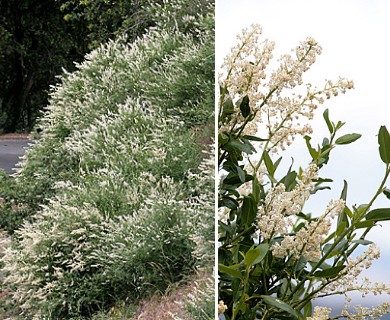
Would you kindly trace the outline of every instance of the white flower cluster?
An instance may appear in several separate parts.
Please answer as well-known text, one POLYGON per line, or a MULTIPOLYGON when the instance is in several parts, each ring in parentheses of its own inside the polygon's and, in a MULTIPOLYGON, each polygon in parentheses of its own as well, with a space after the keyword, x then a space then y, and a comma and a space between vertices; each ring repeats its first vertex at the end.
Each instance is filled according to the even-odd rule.
POLYGON ((310 222, 304 221, 302 227, 293 235, 288 235, 296 220, 294 216, 301 212, 305 203, 308 199, 314 187, 313 179, 317 178, 318 169, 315 164, 311 164, 307 169, 302 172, 301 177, 294 189, 286 192, 284 184, 280 184, 269 190, 266 197, 263 205, 258 209, 257 220, 257 230, 254 236, 256 237, 260 236, 263 240, 268 240, 275 237, 283 236, 283 241, 275 243, 272 247, 274 257, 283 258, 290 256, 297 260, 303 256, 312 261, 318 259, 321 255, 321 244, 327 236, 331 228, 331 221, 341 213, 345 206, 344 200, 332 200, 329 204, 324 214, 317 219, 310 222))
POLYGON ((222 314, 227 310, 227 306, 225 305, 223 301, 219 301, 218 306, 218 314, 222 314))
POLYGON ((233 97, 248 95, 252 109, 255 110, 260 107, 261 102, 264 98, 263 94, 259 93, 259 89, 262 80, 266 78, 265 70, 269 63, 274 49, 274 43, 267 40, 260 42, 260 38, 262 31, 260 25, 253 24, 250 30, 244 29, 241 35, 237 35, 238 44, 232 48, 230 53, 225 59, 223 67, 227 71, 219 76, 222 87, 226 87, 233 97))
POLYGON ((307 320, 328 320, 330 316, 331 310, 330 308, 315 306, 314 308, 314 312, 312 316, 307 318, 307 320))
POLYGON ((246 159, 245 166, 244 164, 244 169, 247 173, 252 175, 255 176, 259 184, 263 185, 265 180, 264 177, 267 172, 266 166, 263 164, 259 165, 259 161, 257 160, 251 161, 250 159, 246 159))
POLYGON ((348 301, 352 300, 347 296, 348 292, 357 291, 361 293, 363 297, 370 293, 377 295, 384 293, 390 294, 390 286, 385 283, 377 283, 379 282, 372 283, 366 276, 362 279, 359 277, 364 269, 367 269, 371 267, 373 261, 380 257, 380 251, 375 244, 371 244, 367 250, 361 255, 355 258, 349 258, 347 265, 341 272, 341 276, 338 280, 331 283, 321 290, 319 295, 337 293, 346 295, 348 301))
POLYGON ((298 135, 307 135, 313 132, 311 126, 305 122, 313 118, 314 112, 318 105, 324 103, 325 98, 330 98, 353 88, 353 81, 342 78, 335 82, 328 80, 323 89, 312 88, 312 84, 303 84, 302 76, 312 65, 322 50, 314 39, 308 38, 293 50, 293 55, 285 55, 280 58, 278 68, 269 74, 265 71, 272 57, 272 52, 274 48, 274 43, 267 40, 260 42, 261 30, 260 25, 253 25, 249 30, 245 29, 238 39, 238 43, 227 57, 222 67, 225 71, 218 76, 221 89, 220 109, 228 97, 235 101, 248 94, 253 119, 249 122, 244 119, 239 108, 235 108, 228 123, 219 123, 219 132, 229 132, 243 127, 243 134, 253 135, 259 134, 270 139, 270 150, 275 152, 285 149, 294 139, 298 135), (302 94, 302 87, 306 87, 306 92, 302 94), (290 92, 285 94, 286 89, 290 92), (264 124, 260 128, 259 124, 264 124))
POLYGON ((263 239, 270 239, 274 236, 289 233, 288 229, 292 226, 294 221, 291 217, 299 213, 302 209, 306 201, 310 197, 310 192, 313 188, 313 184, 311 180, 317 176, 317 168, 314 164, 309 166, 303 175, 303 180, 300 180, 292 191, 285 191, 285 185, 281 183, 268 191, 264 204, 258 209, 257 218, 257 227, 263 239))
POLYGON ((299 259, 302 255, 310 261, 315 261, 321 257, 321 245, 328 235, 331 228, 331 220, 336 216, 341 213, 344 208, 345 204, 343 200, 338 200, 334 201, 331 201, 325 213, 316 220, 309 223, 306 220, 303 227, 293 236, 285 236, 281 243, 277 243, 272 247, 274 256, 281 258, 291 255, 294 259, 299 259))
POLYGON ((226 207, 219 207, 218 210, 218 220, 226 223, 229 217, 230 209, 226 207))
MULTIPOLYGON (((252 25, 250 30, 244 29, 242 35, 238 35, 238 44, 231 49, 231 54, 226 57, 223 66, 225 72, 219 75, 220 86, 227 89, 231 97, 236 100, 241 96, 248 95, 251 110, 255 116, 255 121, 248 122, 245 128, 245 134, 255 134, 257 131, 257 124, 261 122, 262 114, 258 112, 265 98, 264 94, 259 90, 266 75, 265 70, 268 65, 271 58, 274 47, 274 43, 270 41, 266 40, 260 44, 260 37, 262 30, 259 25, 252 25)), ((229 124, 219 124, 219 132, 228 131, 235 125, 242 125, 245 121, 241 114, 240 109, 236 108, 229 124)))
POLYGON ((346 309, 343 310, 341 314, 345 319, 362 320, 377 320, 381 319, 382 316, 387 314, 390 313, 390 305, 388 302, 384 302, 378 306, 370 308, 361 306, 359 305, 353 307, 354 311, 349 311, 346 309))
POLYGON ((304 72, 308 71, 312 64, 314 64, 317 56, 321 54, 322 49, 315 40, 311 38, 308 38, 293 50, 295 55, 294 57, 288 54, 282 56, 280 60, 280 65, 278 69, 272 73, 268 86, 271 90, 275 90, 279 94, 283 88, 294 88, 298 85, 302 85, 303 83, 302 76, 304 72))

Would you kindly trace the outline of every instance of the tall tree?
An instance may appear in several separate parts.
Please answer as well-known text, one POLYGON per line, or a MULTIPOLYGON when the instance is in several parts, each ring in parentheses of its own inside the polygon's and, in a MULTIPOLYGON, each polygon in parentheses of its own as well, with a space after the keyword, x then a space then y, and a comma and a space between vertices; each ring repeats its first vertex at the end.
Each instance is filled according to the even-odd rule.
POLYGON ((68 21, 78 21, 82 20, 87 24, 88 32, 87 39, 90 49, 94 48, 119 34, 126 33, 129 37, 129 41, 144 33, 147 28, 154 24, 155 18, 150 13, 148 9, 151 4, 163 3, 163 0, 70 0, 59 0, 62 4, 61 9, 64 13, 64 19, 68 21))
POLYGON ((60 73, 62 68, 72 68, 73 62, 80 60, 87 49, 85 45, 84 36, 86 32, 86 26, 79 21, 71 24, 65 21, 58 2, 54 0, 43 1, 35 0, 9 0, 0 2, 0 71, 2 75, 0 79, 0 89, 1 111, 0 123, 2 131, 7 132, 29 129, 33 124, 35 118, 46 104, 49 85, 54 83, 56 75, 60 73))

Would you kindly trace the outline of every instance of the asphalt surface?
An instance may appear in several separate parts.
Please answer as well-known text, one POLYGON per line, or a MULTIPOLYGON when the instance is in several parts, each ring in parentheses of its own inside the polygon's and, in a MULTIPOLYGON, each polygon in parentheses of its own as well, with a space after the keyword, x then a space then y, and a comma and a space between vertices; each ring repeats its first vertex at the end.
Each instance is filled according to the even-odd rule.
POLYGON ((0 168, 4 169, 10 174, 15 172, 14 168, 17 162, 19 162, 19 157, 23 155, 25 149, 31 141, 27 139, 4 139, 0 138, 0 168))

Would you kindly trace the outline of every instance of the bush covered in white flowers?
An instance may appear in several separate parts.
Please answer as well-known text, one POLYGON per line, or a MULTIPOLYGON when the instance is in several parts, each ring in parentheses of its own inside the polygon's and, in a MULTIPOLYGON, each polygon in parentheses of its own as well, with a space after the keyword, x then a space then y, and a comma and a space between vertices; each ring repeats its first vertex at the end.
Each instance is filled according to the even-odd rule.
MULTIPOLYGON (((207 148, 200 143, 199 129, 213 122, 214 63, 213 6, 211 1, 176 0, 152 6, 160 20, 143 36, 129 44, 124 37, 110 42, 91 52, 73 73, 64 73, 60 84, 52 90, 50 104, 38 124, 35 143, 27 152, 20 164, 20 171, 12 178, 1 177, 1 190, 5 201, 1 207, 1 225, 13 234, 13 244, 3 253, 2 262, 3 284, 13 303, 17 304, 26 318, 61 319, 84 316, 89 317, 95 312, 110 307, 119 299, 135 301, 142 295, 164 290, 171 283, 179 280, 195 268, 203 268, 212 278, 213 244, 213 191, 212 154, 202 155, 201 150, 207 148), (189 30, 182 30, 185 26, 174 22, 177 10, 193 5, 194 14, 184 16, 191 22, 189 30)), ((213 296, 202 297, 208 307, 213 296)), ((209 308, 207 312, 211 318, 214 310, 209 308)))
POLYGON ((261 41, 261 26, 255 25, 248 29, 244 30, 237 44, 226 58, 220 77, 218 155, 220 179, 219 188, 219 301, 218 311, 226 320, 245 319, 301 319, 324 320, 345 317, 349 319, 364 319, 388 313, 390 309, 387 303, 374 309, 358 308, 353 312, 348 306, 341 316, 330 317, 330 309, 321 307, 312 308, 313 299, 333 295, 347 295, 352 291, 360 291, 364 295, 370 292, 375 294, 390 293, 390 286, 386 284, 372 283, 367 279, 360 281, 358 276, 380 255, 377 247, 365 237, 382 220, 390 220, 390 208, 371 209, 374 201, 382 194, 390 198, 390 191, 384 187, 390 172, 390 136, 385 126, 380 128, 378 136, 380 158, 384 164, 384 177, 376 193, 368 203, 360 206, 348 206, 346 201, 348 184, 345 182, 340 198, 331 200, 322 214, 313 217, 303 212, 306 201, 333 181, 320 176, 320 169, 330 161, 330 153, 336 146, 349 144, 359 139, 361 135, 354 133, 339 136, 338 131, 345 123, 330 121, 328 109, 322 114, 330 133, 317 148, 311 145, 312 129, 308 121, 312 120, 315 110, 327 100, 354 87, 352 81, 342 78, 335 81, 326 81, 322 89, 303 82, 302 75, 309 69, 321 52, 321 47, 314 39, 308 38, 288 54, 281 57, 275 71, 267 70, 275 44, 267 40, 261 41), (278 169, 284 151, 297 136, 303 136, 312 160, 306 168, 293 169, 293 165, 283 174, 278 169), (360 246, 369 246, 362 255, 356 256, 355 250, 360 246))
MULTIPOLYGON (((139 190, 150 190, 148 199, 141 208, 113 218, 105 217, 103 213, 91 203, 75 205, 70 204, 65 196, 51 201, 43 210, 34 223, 26 224, 22 230, 16 232, 19 242, 5 253, 3 271, 8 274, 4 282, 14 288, 12 296, 23 310, 38 310, 45 316, 49 315, 53 318, 91 314, 95 311, 112 305, 115 299, 128 297, 133 298, 150 291, 161 290, 170 283, 179 280, 181 276, 189 271, 194 262, 192 252, 194 245, 190 238, 193 226, 188 219, 195 213, 176 191, 179 186, 170 179, 166 178, 157 183, 147 175, 137 181, 139 190)), ((129 188, 129 195, 137 195, 136 188, 129 188)))
MULTIPOLYGON (((172 11, 189 5, 188 1, 177 1, 169 2, 163 7, 157 5, 154 9, 161 20, 158 25, 133 43, 126 43, 126 38, 117 39, 93 51, 85 57, 85 61, 77 65, 78 71, 71 73, 66 72, 61 77, 61 83, 52 90, 50 104, 36 127, 38 134, 34 147, 27 151, 25 158, 20 164, 21 168, 15 178, 16 186, 11 191, 4 194, 3 198, 9 199, 0 214, 1 225, 11 231, 19 226, 21 221, 15 221, 15 203, 18 204, 16 215, 23 218, 36 212, 49 196, 53 195, 54 184, 58 181, 77 181, 80 169, 84 168, 85 163, 80 164, 78 156, 68 148, 69 142, 83 139, 84 134, 94 135, 100 124, 101 117, 117 113, 119 106, 126 104, 129 97, 134 101, 140 101, 146 111, 158 105, 162 118, 170 118, 178 121, 177 132, 166 138, 169 144, 173 138, 182 151, 193 152, 193 156, 185 158, 183 163, 174 153, 167 155, 175 161, 175 166, 169 165, 175 172, 175 178, 183 178, 183 173, 197 161, 194 148, 185 144, 192 141, 188 127, 202 126, 212 118, 214 65, 214 43, 212 7, 211 1, 195 1, 204 12, 185 17, 193 22, 190 31, 178 28, 171 21, 176 13, 172 11)), ((8 182, 1 184, 7 186, 8 182)))

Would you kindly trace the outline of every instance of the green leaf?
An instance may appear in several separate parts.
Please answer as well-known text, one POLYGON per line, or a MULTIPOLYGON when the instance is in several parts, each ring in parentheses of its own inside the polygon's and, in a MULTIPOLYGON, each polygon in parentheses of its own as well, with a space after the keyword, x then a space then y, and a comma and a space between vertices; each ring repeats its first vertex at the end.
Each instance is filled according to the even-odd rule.
POLYGON ((242 279, 236 278, 234 278, 231 282, 231 287, 233 295, 233 301, 237 301, 240 300, 241 296, 243 293, 242 283, 242 279))
POLYGON ((362 204, 357 207, 353 206, 354 214, 355 219, 356 217, 356 221, 362 220, 361 219, 367 212, 369 208, 369 205, 367 204, 362 204))
POLYGON ((361 137, 361 134, 351 133, 352 134, 347 134, 340 137, 334 142, 338 145, 340 145, 349 144, 355 141, 361 137))
POLYGON ((233 139, 232 139, 222 147, 227 151, 236 151, 243 152, 249 154, 253 153, 253 152, 252 148, 248 145, 237 140, 233 139))
POLYGON ((317 270, 314 274, 315 277, 322 278, 332 278, 338 275, 345 267, 345 265, 341 265, 343 266, 338 266, 329 268, 324 270, 318 271, 317 270))
POLYGON ((367 213, 366 218, 366 220, 379 221, 381 221, 390 220, 390 208, 378 208, 380 209, 375 209, 367 213))
POLYGON ((329 119, 329 111, 330 110, 326 109, 323 114, 323 116, 327 125, 328 129, 330 133, 333 133, 334 129, 332 124, 331 123, 329 119))
POLYGON ((227 143, 229 140, 229 136, 225 133, 223 132, 219 134, 218 137, 218 143, 221 145, 227 143))
POLYGON ((324 252, 326 252, 328 249, 326 247, 328 244, 325 243, 327 243, 334 238, 336 234, 335 235, 335 231, 331 233, 330 233, 327 238, 323 241, 324 242, 322 243, 327 245, 324 246, 323 251, 324 252))
POLYGON ((257 151, 256 149, 249 140, 242 138, 241 140, 247 145, 251 148, 252 152, 256 152, 257 151))
MULTIPOLYGON (((240 301, 242 300, 238 301, 237 305, 235 309, 236 314, 238 314, 240 311, 242 314, 246 314, 244 313, 246 312, 248 308, 248 304, 245 303, 245 301, 240 301)), ((244 297, 248 295, 247 294, 243 294, 244 297)))
POLYGON ((332 258, 336 256, 340 256, 344 255, 344 252, 334 250, 327 256, 327 260, 328 259, 332 258))
POLYGON ((235 278, 237 278, 243 280, 243 277, 241 273, 237 270, 231 267, 226 266, 222 264, 218 264, 218 268, 219 272, 227 274, 235 278))
MULTIPOLYGON (((323 269, 328 269, 332 267, 327 263, 326 262, 322 262, 319 267, 319 268, 325 270, 323 269)), ((313 268, 318 264, 319 260, 320 259, 314 259, 313 261, 309 261, 310 264, 313 268)))
POLYGON ((253 199, 256 204, 259 202, 260 198, 260 186, 257 178, 255 176, 252 183, 252 189, 253 199))
POLYGON ((275 167, 267 151, 265 150, 264 149, 263 156, 264 162, 269 174, 272 176, 270 177, 274 177, 275 169, 275 167))
POLYGON ((335 128, 336 132, 338 130, 345 125, 345 122, 338 121, 335 128))
POLYGON ((331 190, 331 187, 327 186, 322 186, 324 187, 315 187, 313 191, 310 193, 314 194, 319 191, 324 190, 331 190))
POLYGON ((286 189, 286 191, 291 191, 296 185, 296 181, 297 173, 294 171, 289 171, 286 175, 286 176, 282 178, 280 182, 284 184, 286 189))
POLYGON ((330 152, 333 148, 329 143, 329 141, 326 137, 325 139, 324 137, 323 146, 319 151, 319 158, 318 163, 319 167, 321 167, 329 162, 329 158, 330 152), (327 143, 328 143, 328 144, 324 144, 327 143))
MULTIPOLYGON (((225 185, 232 185, 241 184, 241 180, 239 178, 236 174, 231 175, 229 174, 223 181, 222 187, 225 187, 225 185)), ((246 174, 245 177, 245 182, 247 182, 253 180, 253 176, 251 175, 246 174)))
POLYGON ((282 157, 281 157, 275 161, 274 164, 275 172, 278 167, 282 159, 282 157))
POLYGON ((296 263, 295 262, 294 273, 298 273, 299 272, 305 268, 307 264, 307 260, 308 261, 306 257, 303 256, 302 255, 296 263))
MULTIPOLYGON (((336 232, 336 235, 339 236, 342 234, 347 227, 347 223, 348 223, 347 221, 343 221, 339 223, 338 224, 336 232)), ((344 214, 345 216, 345 213, 341 213, 344 214)))
POLYGON ((329 147, 330 143, 329 139, 325 137, 323 139, 322 146, 325 147, 329 147))
POLYGON ((269 249, 269 248, 268 244, 260 244, 260 245, 247 251, 244 260, 247 267, 248 268, 249 268, 254 265, 259 263, 263 260, 267 253, 269 249))
POLYGON ((338 243, 334 249, 336 251, 343 252, 345 248, 345 247, 348 243, 348 242, 345 238, 343 239, 338 243))
POLYGON ((345 206, 344 211, 351 220, 353 218, 353 214, 351 210, 350 210, 348 206, 345 206))
POLYGON ((318 184, 326 182, 333 182, 333 180, 329 178, 316 178, 318 179, 313 179, 313 182, 316 182, 318 184))
POLYGON ((245 135, 241 137, 244 139, 255 141, 261 142, 268 141, 268 139, 266 139, 254 136, 249 135, 245 135))
MULTIPOLYGON (((348 217, 346 213, 346 212, 345 208, 339 215, 338 218, 336 235, 337 234, 339 237, 344 230, 344 229, 348 227, 349 225, 348 217)), ((342 192, 341 191, 340 199, 346 201, 347 196, 347 192, 348 186, 347 182, 344 180, 344 184, 342 192)))
POLYGON ((345 201, 346 201, 347 195, 348 184, 347 181, 344 180, 344 183, 342 192, 340 198, 341 199, 345 201))
POLYGON ((236 165, 235 167, 236 167, 237 174, 241 182, 244 183, 246 178, 245 177, 245 173, 241 167, 236 165))
POLYGON ((244 118, 246 118, 250 113, 249 99, 248 95, 247 95, 243 97, 239 102, 241 112, 244 118))
POLYGON ((249 226, 254 222, 256 215, 256 209, 254 205, 253 201, 251 197, 245 196, 243 202, 241 209, 240 221, 241 225, 244 225, 249 226))
POLYGON ((313 160, 317 160, 318 156, 318 154, 316 150, 312 147, 310 142, 311 138, 312 137, 306 136, 303 138, 305 139, 308 150, 313 160))
POLYGON ((355 223, 355 225, 354 225, 356 229, 359 229, 364 228, 364 229, 373 227, 375 225, 375 221, 371 220, 367 220, 369 221, 364 221, 355 223))
POLYGON ((225 194, 225 192, 231 193, 229 194, 236 196, 234 197, 239 198, 240 196, 239 192, 237 191, 235 186, 228 185, 224 184, 225 185, 221 185, 221 194, 225 194))
POLYGON ((383 193, 390 201, 390 189, 385 189, 384 188, 383 193))
POLYGON ((311 317, 312 315, 313 308, 312 303, 310 300, 304 307, 304 316, 307 317, 311 317))
MULTIPOLYGON (((336 255, 338 255, 345 251, 348 241, 344 238, 336 244, 336 245, 330 253, 329 249, 330 250, 333 244, 331 243, 327 243, 323 248, 323 252, 325 256, 326 254, 326 259, 328 259, 336 255)), ((329 241, 332 237, 333 239, 335 234, 336 236, 336 232, 333 232, 331 238, 329 235, 329 241)))
POLYGON ((368 245, 373 243, 374 242, 367 240, 363 239, 359 239, 357 240, 353 240, 352 243, 355 243, 363 245, 368 245))
POLYGON ((390 164, 390 135, 386 127, 381 125, 378 136, 379 150, 380 156, 382 160, 385 164, 390 164))
POLYGON ((228 117, 232 114, 234 113, 234 105, 231 97, 229 95, 228 97, 224 102, 222 108, 221 122, 225 122, 228 117))
POLYGON ((264 295, 261 296, 261 297, 265 303, 278 309, 285 311, 293 316, 298 319, 303 319, 303 317, 299 312, 295 310, 289 305, 283 301, 279 299, 272 296, 264 295))
POLYGON ((219 201, 218 206, 221 207, 226 207, 233 210, 237 208, 239 204, 238 203, 236 200, 230 197, 224 197, 219 201))
POLYGON ((226 116, 226 115, 234 113, 234 105, 232 101, 231 97, 228 97, 223 104, 223 115, 226 116))

